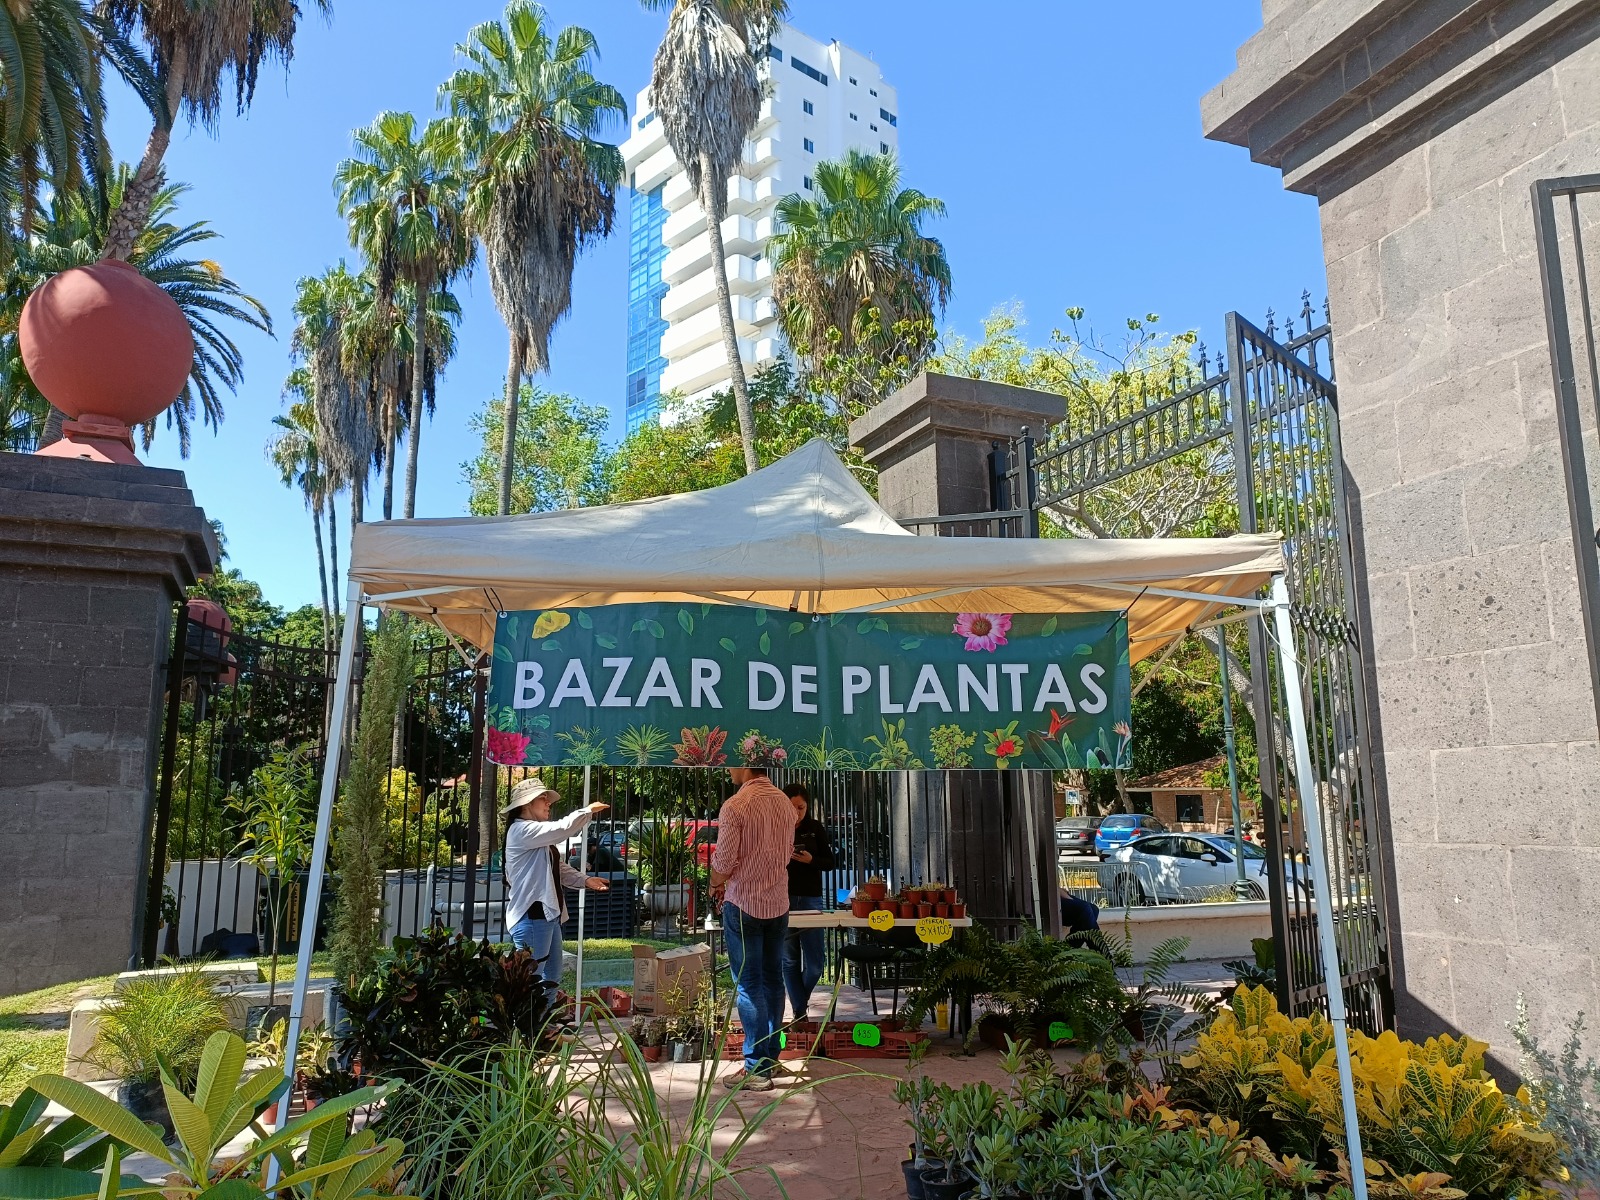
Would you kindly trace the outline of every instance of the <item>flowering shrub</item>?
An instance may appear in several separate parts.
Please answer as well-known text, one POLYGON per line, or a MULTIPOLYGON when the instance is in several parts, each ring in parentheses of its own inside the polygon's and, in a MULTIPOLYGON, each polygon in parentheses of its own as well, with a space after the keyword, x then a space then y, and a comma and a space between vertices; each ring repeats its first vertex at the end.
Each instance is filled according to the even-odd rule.
POLYGON ((780 768, 787 762, 788 754, 778 739, 768 738, 758 730, 750 730, 737 744, 745 766, 768 768, 780 768))
POLYGON ((526 752, 532 737, 510 730, 503 730, 490 727, 486 732, 487 743, 486 756, 490 761, 499 765, 510 766, 522 765, 526 759, 526 752))
POLYGON ((728 735, 719 728, 703 726, 694 728, 686 727, 681 730, 682 741, 672 747, 676 752, 674 765, 695 766, 720 766, 726 763, 727 757, 722 751, 728 735))
POLYGON ((1023 743, 1017 732, 1018 722, 1014 721, 1004 728, 987 732, 985 736, 986 740, 986 752, 995 758, 997 767, 1003 769, 1008 767, 1011 759, 1019 757, 1023 750, 1023 743))

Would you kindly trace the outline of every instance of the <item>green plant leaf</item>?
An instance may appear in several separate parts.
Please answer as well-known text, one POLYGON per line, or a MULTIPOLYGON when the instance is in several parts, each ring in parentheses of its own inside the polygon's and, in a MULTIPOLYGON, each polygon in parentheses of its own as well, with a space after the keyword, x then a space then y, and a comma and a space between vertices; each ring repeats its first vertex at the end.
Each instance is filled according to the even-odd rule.
POLYGON ((235 1178, 221 1181, 199 1193, 195 1200, 260 1200, 263 1194, 260 1188, 247 1180, 235 1178))
POLYGON ((900 645, 901 649, 909 651, 919 648, 923 643, 923 639, 916 637, 906 637, 901 640, 900 645))
POLYGON ((616 639, 608 635, 602 634, 595 634, 594 641, 599 645, 606 649, 615 649, 617 645, 616 639))
POLYGON ((219 1032, 211 1036, 206 1042, 197 1072, 194 1103, 204 1114, 209 1124, 215 1127, 237 1088, 245 1064, 247 1049, 242 1038, 226 1032, 219 1032))
POLYGON ((678 623, 686 633, 693 634, 695 626, 694 618, 687 609, 679 608, 677 615, 677 619, 678 623))
POLYGON ((873 617, 872 622, 873 629, 883 632, 888 632, 889 628, 887 620, 881 617, 873 617))
POLYGON ((164 1091, 168 1110, 181 1143, 193 1159, 204 1162, 213 1158, 218 1147, 213 1142, 213 1124, 204 1110, 186 1097, 176 1087, 164 1084, 164 1091))
POLYGON ((576 618, 580 626, 585 629, 593 629, 593 621, 585 609, 579 608, 574 610, 576 618))
POLYGON ((759 644, 762 654, 765 655, 770 654, 771 648, 771 638, 769 632, 763 632, 760 637, 759 644))
MULTIPOLYGON (((96 1197, 102 1178, 100 1174, 57 1166, 0 1168, 0 1197, 34 1200, 66 1200, 73 1197, 96 1197)), ((162 1190, 161 1185, 149 1184, 134 1175, 119 1175, 117 1196, 156 1194, 162 1190)))
POLYGON ((652 619, 646 622, 646 627, 653 637, 660 639, 665 637, 665 630, 661 623, 652 619))
POLYGON ((755 611, 755 619, 757 626, 763 626, 767 623, 769 614, 765 608, 757 608, 755 611))
POLYGON ((788 633, 792 636, 804 633, 806 626, 804 622, 796 621, 790 624, 788 633))
POLYGON ((550 639, 546 639, 541 644, 542 649, 546 651, 552 651, 560 653, 562 648, 560 644, 550 639))
POLYGON ((730 653, 737 653, 737 646, 730 638, 724 637, 719 640, 720 646, 730 653))
POLYGON ((518 617, 514 615, 507 619, 507 631, 509 636, 512 640, 516 640, 520 639, 520 621, 518 617))
POLYGON ((871 617, 866 617, 859 621, 856 628, 858 634, 865 634, 872 631, 875 627, 875 619, 871 617))
POLYGON ((1075 648, 1072 655, 1075 657, 1092 655, 1093 651, 1093 647, 1086 643, 1079 643, 1075 648))
POLYGON ((1056 632, 1060 623, 1056 616, 1051 616, 1046 620, 1041 628, 1041 636, 1046 637, 1053 636, 1056 632))
POLYGON ((494 658, 499 661, 509 662, 513 661, 513 656, 508 648, 504 644, 496 643, 494 650, 494 658))
POLYGON ((55 1075, 43 1075, 30 1079, 30 1086, 40 1094, 86 1120, 95 1127, 133 1148, 172 1165, 176 1162, 158 1134, 114 1101, 82 1083, 55 1075))

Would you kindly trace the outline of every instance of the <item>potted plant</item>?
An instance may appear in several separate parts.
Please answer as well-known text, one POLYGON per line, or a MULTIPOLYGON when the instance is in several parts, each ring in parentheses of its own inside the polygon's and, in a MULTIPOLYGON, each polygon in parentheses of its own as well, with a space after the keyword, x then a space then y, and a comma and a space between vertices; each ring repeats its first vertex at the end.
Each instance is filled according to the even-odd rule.
POLYGON ((1004 1098, 988 1083, 977 1083, 954 1089, 944 1098, 933 1121, 946 1150, 944 1162, 925 1170, 921 1175, 924 1200, 961 1200, 972 1193, 977 1183, 967 1161, 973 1140, 988 1128, 1004 1098))
MULTIPOLYGON (((255 867, 262 876, 262 898, 269 935, 270 965, 268 1003, 262 1026, 281 1015, 276 1010, 276 982, 280 952, 287 947, 285 933, 290 921, 290 909, 296 900, 294 884, 311 848, 315 833, 313 771, 299 749, 278 748, 265 764, 253 771, 247 792, 231 804, 244 832, 233 854, 240 862, 255 867)), ((315 915, 311 916, 313 930, 301 930, 301 936, 314 936, 315 915)))
POLYGON ((953 1091, 949 1086, 936 1083, 921 1073, 919 1068, 929 1049, 930 1043, 924 1042, 913 1046, 909 1056, 910 1076, 895 1083, 894 1092, 896 1101, 908 1110, 907 1121, 912 1133, 910 1156, 902 1165, 908 1200, 924 1200, 922 1173, 944 1165, 943 1145, 937 1119, 945 1098, 953 1091))
POLYGON ((194 1086, 207 1039, 228 1026, 222 1001, 196 968, 184 967, 136 978, 128 983, 101 1012, 95 1045, 86 1058, 124 1081, 117 1099, 141 1120, 158 1124, 170 1135, 174 1130, 161 1079, 162 1065, 185 1089, 194 1086))
POLYGON ((887 895, 887 884, 882 875, 870 875, 862 886, 866 895, 875 901, 883 901, 887 895))
POLYGON ((920 902, 915 905, 916 915, 919 918, 923 918, 933 916, 935 907, 932 903, 924 902, 920 902))
POLYGON ((950 914, 950 905, 941 901, 932 905, 933 912, 932 915, 942 918, 947 918, 950 914))
POLYGON ((919 905, 909 900, 902 900, 899 905, 898 916, 902 919, 915 919, 918 915, 919 905))
POLYGON ((643 1056, 647 1062, 657 1062, 661 1059, 667 1036, 667 1021, 658 1017, 650 1020, 647 1024, 644 1041, 641 1048, 643 1056))
MULTIPOLYGON (((276 1123, 279 1105, 289 1101, 288 1113, 294 1111, 294 1100, 300 1100, 307 1108, 315 1106, 306 1087, 307 1080, 312 1073, 326 1068, 334 1052, 334 1041, 321 1023, 302 1029, 296 1052, 295 1090, 292 1096, 275 1102, 266 1111, 265 1120, 276 1123)), ((287 1020, 279 1019, 247 1043, 247 1053, 250 1058, 263 1060, 282 1071, 286 1051, 287 1020)))
POLYGON ((866 918, 874 909, 876 902, 866 894, 858 893, 851 896, 851 911, 853 916, 857 918, 866 918))
POLYGON ((685 911, 693 884, 686 882, 694 862, 688 827, 678 822, 661 822, 647 827, 636 845, 638 867, 642 877, 647 881, 643 890, 646 901, 653 916, 664 917, 685 911))
POLYGON ((948 914, 950 919, 963 919, 966 917, 967 905, 963 902, 955 901, 948 904, 949 912, 948 914))

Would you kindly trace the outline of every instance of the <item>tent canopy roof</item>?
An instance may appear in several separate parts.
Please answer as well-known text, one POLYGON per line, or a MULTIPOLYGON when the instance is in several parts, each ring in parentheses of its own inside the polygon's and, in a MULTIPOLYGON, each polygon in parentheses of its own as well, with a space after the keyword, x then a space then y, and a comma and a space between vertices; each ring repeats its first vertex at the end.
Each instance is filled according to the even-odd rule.
POLYGON ((825 441, 818 439, 750 476, 713 489, 615 505, 519 516, 412 519, 360 524, 354 532, 350 576, 388 608, 430 618, 481 650, 491 648, 497 612, 620 603, 714 601, 816 613, 858 610, 1054 613, 1127 610, 1134 660, 1160 648, 1163 639, 1210 617, 1234 598, 1251 596, 1284 566, 1279 536, 1101 540, 920 537, 905 530, 874 501, 825 441), (1216 602, 1145 593, 1151 587, 1217 596, 1216 602))

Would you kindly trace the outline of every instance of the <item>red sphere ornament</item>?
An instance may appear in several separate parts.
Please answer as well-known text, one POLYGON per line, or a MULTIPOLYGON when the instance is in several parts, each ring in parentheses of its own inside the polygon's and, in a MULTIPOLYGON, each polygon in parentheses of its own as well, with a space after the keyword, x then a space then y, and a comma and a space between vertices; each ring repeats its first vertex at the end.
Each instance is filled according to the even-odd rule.
POLYGON ((129 427, 149 421, 167 408, 181 392, 193 366, 194 342, 188 322, 175 300, 126 262, 108 258, 88 267, 73 268, 51 278, 33 292, 26 303, 19 324, 19 342, 24 363, 39 392, 70 418, 62 441, 43 448, 41 454, 135 463, 129 427))

